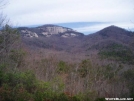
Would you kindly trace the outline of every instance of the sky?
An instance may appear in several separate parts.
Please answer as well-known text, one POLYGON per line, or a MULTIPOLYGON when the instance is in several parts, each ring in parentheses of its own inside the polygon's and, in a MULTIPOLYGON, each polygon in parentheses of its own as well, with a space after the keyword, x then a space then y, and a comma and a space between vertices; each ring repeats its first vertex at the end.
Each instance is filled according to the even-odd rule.
MULTIPOLYGON (((122 27, 127 28, 133 29, 134 27, 134 0, 6 0, 7 3, 6 4, 3 10, 4 14, 6 14, 8 18, 9 18, 13 25, 22 26, 40 25, 45 24, 63 23, 76 22, 105 22, 111 24, 115 24, 122 27)), ((104 24, 99 26, 97 25, 92 27, 91 29, 94 29, 106 26, 109 24, 104 24)), ((84 30, 89 29, 89 26, 85 26, 82 28, 78 28, 78 30, 84 30)))

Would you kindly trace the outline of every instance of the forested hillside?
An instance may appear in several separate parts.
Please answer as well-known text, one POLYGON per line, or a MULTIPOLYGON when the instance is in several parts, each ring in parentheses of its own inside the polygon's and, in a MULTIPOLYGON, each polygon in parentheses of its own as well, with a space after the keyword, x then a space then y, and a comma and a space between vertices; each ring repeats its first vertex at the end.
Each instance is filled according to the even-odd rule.
POLYGON ((35 38, 24 38, 17 29, 12 29, 9 25, 5 25, 2 29, 0 35, 0 100, 3 101, 105 101, 105 98, 109 97, 110 98, 116 97, 123 98, 134 98, 134 88, 133 84, 134 74, 134 57, 133 42, 133 34, 131 31, 131 38, 128 30, 126 34, 122 34, 116 30, 113 32, 121 35, 115 37, 112 31, 103 32, 104 35, 101 34, 105 29, 95 34, 87 36, 75 38, 67 39, 61 39, 64 45, 60 45, 61 41, 56 35, 56 40, 51 41, 54 37, 48 39, 45 37, 41 39, 35 38), (51 44, 49 45, 56 43, 55 46, 49 47, 37 46, 40 44, 49 42, 50 39, 51 44), (129 41, 122 40, 118 40, 123 38, 127 37, 129 41), (28 44, 29 40, 33 40, 30 44, 28 44), (33 43, 39 40, 38 44, 33 43), (63 48, 60 51, 57 47, 63 48), (69 47, 67 52, 66 47, 69 47), (71 47, 72 44, 75 47, 71 47))

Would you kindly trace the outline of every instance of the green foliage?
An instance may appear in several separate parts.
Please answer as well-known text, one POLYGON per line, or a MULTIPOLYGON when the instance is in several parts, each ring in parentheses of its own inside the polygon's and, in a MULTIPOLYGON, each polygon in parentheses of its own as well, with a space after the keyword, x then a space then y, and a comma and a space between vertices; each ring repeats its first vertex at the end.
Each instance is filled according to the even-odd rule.
POLYGON ((57 72, 62 73, 67 73, 69 71, 69 67, 66 62, 62 61, 61 60, 58 64, 57 72))
POLYGON ((0 36, 1 38, 0 37, 1 41, 1 44, 4 48, 6 51, 10 49, 13 44, 16 44, 14 43, 20 40, 18 40, 19 38, 19 32, 15 29, 12 28, 8 25, 6 25, 2 28, 0 36), (3 44, 2 45, 2 43, 3 43, 3 44))
POLYGON ((34 72, 28 71, 22 72, 14 71, 16 72, 10 71, 3 71, 1 68, 1 82, 2 84, 0 88, 0 93, 1 101, 31 101, 29 100, 36 101, 80 101, 79 97, 74 95, 75 96, 71 96, 64 94, 66 93, 62 93, 63 91, 64 85, 60 79, 61 78, 57 77, 50 82, 38 81, 33 73, 34 72))
POLYGON ((98 98, 94 101, 106 101, 105 98, 98 98))
POLYGON ((126 71, 122 74, 124 75, 125 79, 130 80, 128 81, 134 80, 134 70, 132 69, 130 69, 126 71))
POLYGON ((4 64, 0 64, 0 88, 2 86, 3 78, 4 72, 3 72, 5 67, 7 66, 4 64))
POLYGON ((76 95, 72 97, 72 101, 80 101, 80 100, 79 96, 76 95))
POLYGON ((3 40, 3 38, 1 34, 0 35, 0 44, 2 44, 3 40))
POLYGON ((58 101, 69 101, 69 98, 66 94, 62 93, 63 94, 60 94, 57 100, 58 101))
POLYGON ((12 51, 11 49, 10 58, 15 62, 20 63, 23 59, 26 53, 21 49, 17 50, 13 49, 12 51))
POLYGON ((61 92, 64 88, 64 84, 61 78, 59 77, 55 77, 52 81, 53 86, 55 86, 55 91, 61 92))
POLYGON ((30 100, 32 96, 31 95, 31 94, 27 92, 28 91, 24 89, 23 86, 18 86, 12 87, 7 84, 3 84, 3 85, 0 89, 0 95, 2 100, 0 101, 26 101, 30 100))
POLYGON ((73 96, 70 96, 64 93, 60 93, 62 94, 58 94, 60 95, 56 97, 55 96, 54 101, 81 101, 81 100, 77 95, 73 96))
POLYGON ((104 69, 104 74, 106 79, 112 79, 114 77, 114 73, 113 69, 111 65, 107 65, 103 67, 104 69))
POLYGON ((2 99, 2 101, 29 101, 31 98, 34 101, 46 101, 51 100, 58 101, 62 100, 61 101, 65 100, 69 101, 67 97, 66 99, 66 96, 61 95, 61 93, 64 87, 64 85, 60 79, 60 78, 57 77, 55 78, 50 82, 48 82, 38 81, 35 77, 34 73, 30 71, 21 72, 15 71, 4 71, 1 69, 0 73, 1 77, 0 79, 1 79, 0 96, 2 99), (57 99, 59 100, 56 100, 57 99))
POLYGON ((20 34, 16 29, 12 28, 8 25, 6 25, 1 29, 0 38, 0 42, 1 40, 0 45, 0 55, 1 53, 0 58, 0 62, 1 64, 5 63, 3 64, 8 64, 8 66, 6 67, 11 68, 12 68, 12 69, 20 66, 22 61, 23 61, 24 54, 22 52, 20 40, 20 34))
POLYGON ((86 77, 90 70, 91 67, 92 69, 92 66, 90 60, 84 60, 80 63, 79 67, 80 67, 78 70, 79 73, 81 77, 86 77))
POLYGON ((134 62, 134 55, 133 51, 125 46, 119 45, 121 44, 117 44, 113 43, 115 44, 111 44, 106 47, 106 49, 101 50, 99 53, 99 55, 103 58, 108 58, 118 60, 123 62, 124 63, 129 63, 133 64, 134 62))
POLYGON ((134 69, 130 69, 126 71, 122 74, 124 78, 125 78, 128 83, 128 85, 127 85, 129 88, 130 93, 130 97, 134 97, 134 69))

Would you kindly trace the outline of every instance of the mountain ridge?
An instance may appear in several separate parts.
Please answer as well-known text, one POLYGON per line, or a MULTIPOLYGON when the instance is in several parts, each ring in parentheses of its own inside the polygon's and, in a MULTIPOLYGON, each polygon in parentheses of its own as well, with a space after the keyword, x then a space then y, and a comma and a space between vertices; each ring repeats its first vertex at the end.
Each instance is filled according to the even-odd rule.
POLYGON ((19 27, 18 29, 21 33, 23 36, 28 37, 39 37, 39 35, 42 36, 49 37, 53 35, 60 35, 62 37, 66 38, 71 37, 82 36, 85 34, 75 31, 77 30, 74 30, 70 28, 60 26, 56 25, 49 24, 45 25, 44 25, 33 28, 23 27, 19 27))
MULTIPOLYGON (((32 45, 34 46, 47 48, 47 47, 51 48, 56 47, 54 48, 58 50, 62 50, 66 51, 67 50, 72 51, 76 50, 78 51, 79 49, 83 51, 84 52, 89 49, 95 49, 91 47, 95 47, 99 45, 99 47, 104 47, 108 45, 109 44, 113 43, 117 43, 125 45, 132 48, 133 50, 133 43, 134 45, 133 38, 134 34, 131 32, 119 27, 115 26, 109 26, 95 33, 87 35, 85 35, 82 33, 76 31, 70 28, 68 28, 60 26, 49 24, 41 26, 40 26, 33 28, 27 28, 25 27, 19 28, 19 31, 21 31, 21 34, 23 38, 24 42, 25 43, 29 44, 29 42, 32 47, 32 45)), ((99 49, 98 47, 97 49, 99 49)))

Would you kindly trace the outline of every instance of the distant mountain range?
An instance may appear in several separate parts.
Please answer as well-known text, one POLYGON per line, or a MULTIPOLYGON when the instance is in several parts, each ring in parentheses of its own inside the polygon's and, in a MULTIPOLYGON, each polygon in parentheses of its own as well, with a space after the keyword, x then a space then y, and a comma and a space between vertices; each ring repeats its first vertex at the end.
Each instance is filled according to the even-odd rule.
POLYGON ((125 59, 122 61, 128 61, 132 63, 134 63, 134 32, 112 25, 102 29, 99 31, 98 32, 87 35, 86 35, 71 28, 61 26, 57 25, 47 24, 48 25, 44 25, 35 27, 21 27, 17 28, 18 30, 21 34, 22 43, 23 43, 25 49, 26 49, 38 52, 41 50, 44 50, 53 51, 53 53, 58 52, 64 52, 68 54, 68 56, 73 54, 74 55, 78 54, 78 60, 81 56, 84 60, 84 58, 90 58, 87 56, 97 56, 97 58, 102 57, 118 60, 120 60, 125 59))
MULTIPOLYGON (((119 60, 123 57, 121 56, 129 57, 130 60, 131 58, 131 62, 134 62, 134 33, 126 30, 122 28, 115 26, 110 26, 103 29, 93 34, 85 35, 84 34, 70 28, 54 25, 45 25, 33 28, 21 27, 17 29, 21 32, 23 43, 24 41, 25 46, 26 46, 33 49, 34 50, 41 48, 42 49, 47 49, 51 50, 62 51, 70 53, 84 53, 86 57, 87 56, 90 56, 93 52, 97 52, 94 54, 104 56, 102 55, 107 55, 111 58, 113 56, 118 56, 119 60)), ((128 60, 123 60, 126 61, 128 60)))
MULTIPOLYGON (((64 23, 53 23, 50 25, 56 25, 64 27, 71 28, 78 31, 79 32, 84 33, 86 35, 97 32, 98 31, 108 26, 113 25, 119 26, 128 30, 134 31, 133 26, 133 24, 128 22, 129 23, 121 22, 123 23, 119 22, 121 23, 107 22, 68 22, 64 23)), ((34 28, 39 26, 43 26, 45 24, 41 24, 37 25, 34 25, 24 26, 30 28, 34 28)))

